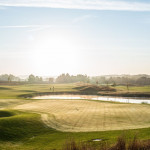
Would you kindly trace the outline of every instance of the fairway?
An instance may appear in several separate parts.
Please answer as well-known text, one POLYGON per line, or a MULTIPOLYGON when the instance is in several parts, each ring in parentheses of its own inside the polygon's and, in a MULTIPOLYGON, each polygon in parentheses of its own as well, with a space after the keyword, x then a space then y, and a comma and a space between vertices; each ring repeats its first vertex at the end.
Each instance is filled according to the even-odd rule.
POLYGON ((24 104, 19 105, 15 107, 15 109, 32 112, 36 112, 41 114, 41 117, 44 123, 48 126, 56 129, 61 131, 72 132, 100 131, 115 130, 133 129, 150 127, 150 107, 149 105, 137 104, 130 104, 102 102, 83 100, 37 100, 24 104))

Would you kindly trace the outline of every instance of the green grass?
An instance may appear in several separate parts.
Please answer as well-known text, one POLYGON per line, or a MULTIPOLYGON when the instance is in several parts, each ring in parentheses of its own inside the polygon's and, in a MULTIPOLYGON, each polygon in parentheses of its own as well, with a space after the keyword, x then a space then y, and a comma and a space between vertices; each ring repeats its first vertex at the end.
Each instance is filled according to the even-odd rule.
MULTIPOLYGON (((43 84, 26 84, 24 85, 0 85, 0 109, 4 109, 0 111, 1 118, 0 116, 0 149, 5 150, 41 150, 60 149, 67 139, 72 138, 78 141, 90 141, 97 138, 102 139, 110 143, 115 143, 117 137, 121 135, 121 134, 125 134, 128 139, 133 138, 134 135, 137 134, 139 139, 150 139, 150 128, 137 129, 127 130, 108 131, 94 132, 79 132, 74 133, 57 131, 51 128, 46 127, 41 120, 41 115, 29 112, 21 112, 16 110, 12 110, 12 108, 20 104, 31 102, 37 100, 27 100, 19 95, 34 95, 34 93, 39 93, 52 92, 49 88, 55 86, 55 92, 78 92, 78 89, 75 90, 76 84, 57 84, 53 85, 43 84)), ((132 95, 132 93, 150 93, 150 86, 144 86, 140 87, 129 87, 129 91, 132 95)), ((116 86, 117 92, 115 93, 124 93, 128 92, 126 86, 116 86)))
POLYGON ((126 86, 114 86, 116 87, 112 87, 116 89, 116 91, 114 92, 104 91, 106 92, 100 91, 99 94, 102 95, 109 96, 113 96, 128 97, 148 97, 149 99, 150 95, 150 86, 129 86, 129 88, 128 90, 126 86))
POLYGON ((23 95, 27 95, 27 94, 31 95, 35 93, 49 92, 53 92, 53 91, 49 89, 52 88, 54 85, 54 92, 70 92, 75 91, 77 90, 73 88, 76 87, 76 84, 57 84, 53 85, 43 84, 26 84, 22 85, 0 85, 0 99, 10 99, 14 98, 12 99, 20 98, 18 99, 23 98, 18 96, 23 95))
MULTIPOLYGON (((129 92, 141 92, 139 93, 145 92, 143 93, 147 92, 150 92, 150 86, 129 86, 129 92)), ((118 91, 127 92, 128 92, 127 87, 125 86, 116 86, 116 88, 118 91)))
POLYGON ((76 100, 35 100, 37 101, 32 101, 15 107, 14 109, 16 109, 31 112, 35 112, 40 113, 43 121, 46 125, 54 128, 61 131, 73 132, 77 132, 102 131, 117 130, 130 129, 143 128, 150 127, 150 105, 135 104, 121 103, 112 103, 98 101, 76 100))
POLYGON ((0 139, 4 141, 10 141, 8 140, 17 141, 24 140, 29 137, 31 137, 38 134, 43 133, 44 133, 45 129, 44 131, 43 124, 41 123, 40 122, 40 116, 36 114, 30 113, 21 112, 13 110, 9 111, 9 110, 1 111, 0 110, 0 114, 4 113, 4 112, 8 114, 8 113, 12 115, 10 116, 6 116, 0 117, 0 139), (42 128, 43 130, 41 130, 42 128))
MULTIPOLYGON (((31 96, 42 93, 44 94, 45 93, 53 92, 52 89, 50 91, 50 87, 51 89, 54 85, 54 92, 82 92, 78 89, 80 88, 74 88, 80 85, 78 84, 56 84, 52 85, 46 84, 24 84, 22 85, 0 85, 0 99, 18 99, 23 99, 25 95, 28 96, 28 95, 31 96)), ((134 97, 135 94, 150 94, 150 86, 129 86, 129 92, 126 87, 127 86, 115 86, 117 87, 112 87, 114 88, 118 91, 114 92, 108 92, 110 91, 101 92, 99 93, 106 95, 116 95, 128 93, 132 96, 132 92, 134 97)), ((90 94, 90 91, 89 92, 90 94)))
POLYGON ((78 133, 62 132, 54 130, 55 129, 48 128, 42 123, 40 119, 40 115, 32 113, 28 113, 12 110, 7 110, 5 111, 15 114, 12 116, 4 118, 0 118, 0 149, 5 150, 13 149, 16 150, 44 150, 57 149, 61 149, 61 148, 65 142, 67 140, 71 138, 77 141, 90 141, 93 139, 99 138, 110 143, 114 143, 119 135, 124 134, 128 139, 132 139, 135 134, 137 134, 140 139, 149 139, 150 137, 150 128, 144 129, 131 130, 121 131, 114 131, 92 132, 82 132, 78 133))

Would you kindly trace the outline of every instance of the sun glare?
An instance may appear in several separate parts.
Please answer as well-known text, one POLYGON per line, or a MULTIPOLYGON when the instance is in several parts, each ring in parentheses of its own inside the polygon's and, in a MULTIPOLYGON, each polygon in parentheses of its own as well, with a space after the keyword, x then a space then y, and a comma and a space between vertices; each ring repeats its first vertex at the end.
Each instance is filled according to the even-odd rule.
POLYGON ((57 74, 64 72, 68 72, 66 71, 69 70, 73 72, 75 72, 78 65, 77 59, 79 59, 79 52, 77 48, 74 43, 72 38, 64 35, 53 35, 49 36, 44 36, 44 38, 42 37, 37 41, 35 43, 35 47, 33 53, 33 62, 32 64, 34 65, 35 71, 38 74, 45 74, 54 72, 57 74), (49 72, 48 70, 49 68, 49 72))

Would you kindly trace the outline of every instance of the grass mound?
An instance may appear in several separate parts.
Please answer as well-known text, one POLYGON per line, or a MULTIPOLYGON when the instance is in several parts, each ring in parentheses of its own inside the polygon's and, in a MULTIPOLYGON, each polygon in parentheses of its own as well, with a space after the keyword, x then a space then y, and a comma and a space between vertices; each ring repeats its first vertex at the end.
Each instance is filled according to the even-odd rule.
POLYGON ((113 88, 108 86, 103 86, 91 85, 87 85, 85 86, 80 86, 75 88, 79 90, 82 92, 89 92, 96 93, 102 91, 109 91, 110 93, 110 91, 114 92, 117 90, 113 88))
POLYGON ((80 90, 88 86, 86 85, 84 86, 83 84, 82 86, 78 86, 73 89, 75 89, 80 90))
POLYGON ((1 114, 5 115, 5 116, 10 114, 14 114, 13 116, 0 118, 0 141, 21 141, 32 137, 41 134, 46 133, 47 129, 48 128, 45 128, 43 124, 40 120, 40 115, 31 113, 27 113, 16 111, 1 111, 1 114))
POLYGON ((11 90, 11 88, 4 87, 0 87, 0 90, 11 90))
POLYGON ((80 91, 85 92, 97 92, 101 89, 97 86, 93 85, 89 85, 85 87, 84 86, 81 90, 80 88, 80 91))
POLYGON ((100 91, 104 91, 115 92, 117 90, 113 88, 108 86, 102 86, 101 88, 100 86, 100 91))
POLYGON ((0 118, 13 116, 14 114, 14 113, 7 111, 5 111, 1 110, 0 113, 0 118))

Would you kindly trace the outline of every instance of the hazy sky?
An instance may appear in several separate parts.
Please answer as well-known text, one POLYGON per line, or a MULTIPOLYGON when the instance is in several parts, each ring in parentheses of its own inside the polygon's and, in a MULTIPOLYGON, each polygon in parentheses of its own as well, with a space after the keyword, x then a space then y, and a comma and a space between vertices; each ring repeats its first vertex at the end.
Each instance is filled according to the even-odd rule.
POLYGON ((79 73, 91 75, 114 74, 139 74, 141 73, 150 74, 150 0, 0 0, 0 74, 7 73, 11 73, 17 75, 26 75, 32 73, 36 75, 48 75, 53 76, 62 73, 78 74, 79 73))

